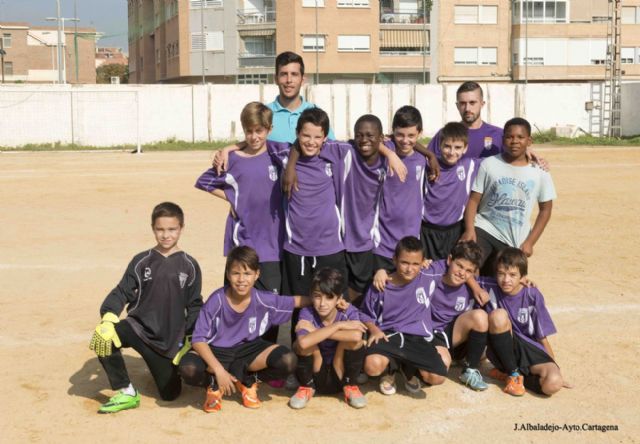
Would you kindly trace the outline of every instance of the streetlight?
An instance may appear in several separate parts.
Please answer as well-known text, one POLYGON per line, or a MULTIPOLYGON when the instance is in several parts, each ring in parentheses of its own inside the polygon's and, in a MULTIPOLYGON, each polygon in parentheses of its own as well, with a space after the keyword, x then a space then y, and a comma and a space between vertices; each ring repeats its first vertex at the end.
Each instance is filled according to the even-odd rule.
POLYGON ((60 0, 56 0, 57 6, 57 17, 46 17, 45 21, 57 21, 57 31, 58 35, 57 44, 58 72, 58 84, 66 84, 66 59, 64 56, 63 50, 64 22, 67 21, 77 22, 80 20, 76 18, 67 18, 61 17, 60 0))

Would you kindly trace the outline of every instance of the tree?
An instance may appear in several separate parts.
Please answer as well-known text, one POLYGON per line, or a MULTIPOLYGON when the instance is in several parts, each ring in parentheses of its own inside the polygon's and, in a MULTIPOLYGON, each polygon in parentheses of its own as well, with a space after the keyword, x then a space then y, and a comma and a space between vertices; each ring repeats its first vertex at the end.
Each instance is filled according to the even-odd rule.
POLYGON ((114 64, 104 64, 97 68, 96 73, 96 83, 100 84, 111 83, 111 77, 120 77, 120 83, 128 83, 128 79, 129 75, 128 65, 114 64))

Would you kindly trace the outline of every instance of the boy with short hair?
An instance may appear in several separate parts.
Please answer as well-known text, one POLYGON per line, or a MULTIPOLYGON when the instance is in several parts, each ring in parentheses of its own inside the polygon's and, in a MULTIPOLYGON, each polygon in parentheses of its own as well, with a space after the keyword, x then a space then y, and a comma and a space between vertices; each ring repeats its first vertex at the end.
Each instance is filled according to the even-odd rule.
POLYGON ((375 289, 372 285, 365 296, 362 308, 363 315, 369 318, 365 323, 370 333, 364 368, 368 376, 378 376, 384 374, 380 383, 380 389, 383 394, 391 395, 395 393, 395 371, 402 366, 406 381, 405 387, 411 392, 417 392, 421 386, 415 369, 422 380, 431 385, 438 385, 444 382, 447 371, 445 364, 434 346, 431 306, 431 301, 438 276, 422 270, 424 256, 420 239, 410 236, 401 239, 396 248, 394 259, 396 269, 383 291, 375 289))
POLYGON ((105 299, 100 309, 102 321, 96 328, 90 344, 90 349, 94 350, 105 370, 112 389, 120 391, 99 408, 98 413, 112 413, 140 406, 140 397, 130 380, 121 351, 125 347, 130 347, 137 351, 145 361, 157 386, 161 399, 169 401, 176 399, 181 391, 181 380, 176 366, 182 353, 190 346, 184 336, 191 334, 202 303, 201 290, 201 273, 198 263, 177 246, 184 224, 184 214, 179 205, 165 201, 154 208, 151 218, 151 225, 157 243, 155 247, 136 255, 129 264, 121 281, 105 299), (120 321, 119 316, 126 305, 128 313, 126 318, 120 321))
POLYGON ((453 359, 464 361, 463 371, 459 378, 462 383, 474 390, 482 391, 488 388, 478 369, 481 358, 486 346, 488 325, 487 314, 478 304, 482 305, 482 301, 476 301, 467 283, 474 275, 478 268, 482 253, 479 246, 474 242, 460 242, 454 246, 446 260, 432 262, 428 271, 441 275, 431 300, 431 309, 435 336, 434 343, 448 369, 453 359))
MULTIPOLYGON (((224 253, 225 257, 234 247, 245 245, 255 249, 260 259, 260 276, 256 283, 256 288, 278 294, 281 289, 281 266, 282 246, 284 235, 284 218, 282 206, 282 195, 279 181, 280 171, 267 151, 267 137, 272 128, 272 111, 260 102, 251 102, 243 108, 240 117, 245 135, 245 141, 240 143, 240 150, 230 152, 226 169, 219 173, 212 168, 203 173, 196 182, 196 187, 228 202, 231 208, 227 220, 224 242, 224 253)), ((277 336, 277 329, 272 339, 274 343, 277 336)))
POLYGON ((463 217, 473 181, 477 173, 477 160, 473 158, 464 156, 468 148, 468 130, 463 124, 456 122, 448 122, 440 132, 441 143, 438 153, 438 162, 440 166, 440 176, 437 181, 425 184, 421 231, 421 239, 425 252, 425 256, 429 259, 437 260, 446 258, 462 234, 464 226, 463 217))
POLYGON ((481 164, 470 195, 464 217, 465 227, 461 240, 475 240, 483 250, 482 264, 506 247, 520 248, 527 256, 533 255, 533 247, 542 234, 551 216, 552 202, 557 196, 550 174, 527 160, 526 151, 532 144, 530 123, 523 118, 514 118, 505 123, 504 134, 503 153, 486 159, 481 164), (529 221, 535 201, 539 206, 539 211, 532 228, 529 221))
POLYGON ((366 406, 366 399, 356 384, 356 380, 362 368, 365 351, 363 337, 366 328, 360 320, 360 312, 351 304, 343 311, 338 309, 346 283, 342 274, 335 269, 323 268, 316 273, 312 281, 310 294, 312 306, 301 309, 299 320, 295 328, 297 339, 292 346, 298 357, 298 364, 296 375, 300 385, 295 395, 291 397, 289 404, 293 409, 301 409, 305 407, 316 392, 323 394, 331 394, 343 390, 346 403, 355 408, 362 408, 366 406))
POLYGON ((284 379, 296 369, 296 356, 286 347, 268 342, 261 337, 271 326, 285 323, 291 319, 294 308, 309 305, 308 297, 276 295, 270 292, 255 289, 254 285, 259 276, 259 258, 254 250, 246 246, 233 248, 227 257, 225 272, 229 285, 214 291, 207 300, 198 317, 192 339, 194 352, 187 353, 180 363, 180 374, 189 385, 208 387, 203 408, 206 413, 221 410, 222 396, 231 394, 237 390, 241 393, 243 405, 248 408, 256 409, 262 406, 257 394, 258 377, 262 380, 284 379))
POLYGON ((503 391, 516 397, 525 394, 525 387, 539 394, 550 396, 562 388, 571 386, 563 378, 555 361, 553 351, 547 337, 557 331, 546 307, 543 295, 537 288, 524 286, 522 280, 527 274, 527 256, 517 248, 507 247, 499 253, 496 260, 496 279, 480 278, 479 283, 490 293, 490 302, 485 307, 489 314, 489 351, 487 355, 496 368, 489 375, 506 383, 503 391))

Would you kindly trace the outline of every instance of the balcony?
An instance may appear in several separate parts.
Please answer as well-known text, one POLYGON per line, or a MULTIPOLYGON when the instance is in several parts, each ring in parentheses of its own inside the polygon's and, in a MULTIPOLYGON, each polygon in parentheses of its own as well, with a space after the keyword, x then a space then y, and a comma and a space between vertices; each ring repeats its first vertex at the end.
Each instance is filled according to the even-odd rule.
POLYGON ((244 25, 254 25, 275 24, 276 18, 276 14, 275 9, 267 8, 263 10, 250 9, 252 10, 237 10, 237 23, 239 26, 244 25))
POLYGON ((265 54, 245 53, 240 53, 238 61, 239 63, 239 68, 246 68, 267 67, 271 69, 275 66, 275 60, 276 54, 274 53, 265 54))

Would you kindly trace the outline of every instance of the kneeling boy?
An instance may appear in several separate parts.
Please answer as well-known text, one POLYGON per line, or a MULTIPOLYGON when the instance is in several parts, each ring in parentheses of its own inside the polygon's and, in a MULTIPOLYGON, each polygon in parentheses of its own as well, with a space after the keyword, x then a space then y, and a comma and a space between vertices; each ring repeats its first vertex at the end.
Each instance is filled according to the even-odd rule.
POLYGON ((157 242, 156 246, 135 256, 130 263, 121 281, 105 299, 100 309, 102 321, 96 328, 90 344, 90 349, 94 350, 104 368, 112 388, 120 391, 99 408, 99 413, 112 413, 140 406, 140 396, 131 383, 121 351, 125 347, 131 347, 140 354, 149 368, 162 399, 169 401, 176 399, 181 391, 181 382, 177 367, 178 353, 186 334, 192 331, 202 304, 200 268, 195 260, 180 249, 177 244, 184 225, 184 213, 175 203, 165 202, 156 206, 152 213, 152 228, 157 242), (127 317, 120 322, 119 316, 126 304, 128 311, 127 317))
POLYGON ((363 337, 366 327, 360 320, 360 313, 352 304, 344 311, 337 309, 346 285, 343 275, 337 270, 325 267, 317 272, 312 280, 310 294, 313 306, 301 309, 299 321, 295 328, 297 339, 293 346, 298 358, 297 378, 301 384, 297 392, 290 400, 289 405, 295 409, 303 409, 315 393, 330 394, 343 390, 346 402, 352 407, 361 408, 366 406, 366 399, 356 384, 356 379, 362 368, 365 353, 363 337))
POLYGON ((421 241, 412 236, 401 239, 396 248, 393 259, 396 269, 382 291, 371 287, 363 300, 362 313, 370 319, 365 322, 370 332, 364 370, 370 376, 378 376, 385 373, 380 382, 381 393, 390 395, 395 393, 394 373, 401 366, 407 380, 405 387, 411 392, 417 392, 421 384, 415 374, 416 370, 423 381, 431 385, 438 385, 444 382, 448 370, 434 346, 431 307, 431 299, 439 276, 422 270, 424 258, 421 241))
POLYGON ((241 246, 233 249, 227 256, 225 271, 229 286, 218 289, 207 300, 197 320, 192 340, 195 353, 188 353, 180 362, 180 372, 185 382, 191 385, 207 387, 206 399, 203 408, 206 413, 221 410, 222 395, 231 395, 237 390, 241 392, 243 405, 248 408, 259 408, 261 404, 257 394, 257 379, 264 380, 284 379, 295 371, 297 360, 295 354, 285 347, 267 341, 260 337, 272 326, 290 321, 294 308, 309 304, 309 298, 280 296, 269 292, 255 289, 254 285, 259 276, 259 257, 251 247, 241 246))

